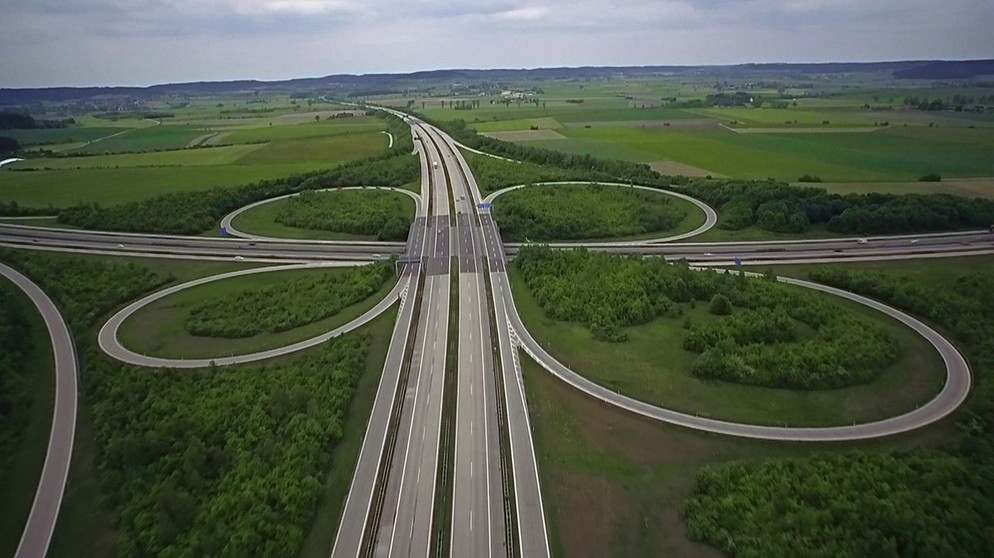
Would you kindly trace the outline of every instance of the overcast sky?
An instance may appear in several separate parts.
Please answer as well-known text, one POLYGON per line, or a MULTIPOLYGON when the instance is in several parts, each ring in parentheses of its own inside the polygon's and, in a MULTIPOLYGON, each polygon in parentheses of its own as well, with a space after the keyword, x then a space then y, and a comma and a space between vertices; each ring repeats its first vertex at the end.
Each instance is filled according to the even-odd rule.
POLYGON ((994 58, 994 9, 990 0, 630 0, 619 7, 589 0, 0 0, 0 87, 75 85, 142 85, 183 81, 312 77, 341 73, 403 72, 447 68, 523 68, 584 65, 721 64, 752 62, 798 62, 994 58))

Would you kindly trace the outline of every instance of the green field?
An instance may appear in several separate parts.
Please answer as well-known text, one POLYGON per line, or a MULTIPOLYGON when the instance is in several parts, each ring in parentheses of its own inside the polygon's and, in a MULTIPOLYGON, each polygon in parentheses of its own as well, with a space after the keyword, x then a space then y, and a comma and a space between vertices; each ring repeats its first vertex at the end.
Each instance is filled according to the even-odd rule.
POLYGON ((793 134, 764 133, 740 134, 719 128, 685 129, 681 128, 616 126, 612 127, 568 128, 558 130, 567 139, 529 142, 529 145, 580 154, 642 162, 672 160, 719 174, 740 178, 773 178, 792 181, 805 174, 818 176, 827 181, 912 181, 925 174, 935 172, 945 177, 994 177, 994 135, 983 129, 910 127, 880 129, 871 133, 793 134))
POLYGON ((334 167, 338 164, 370 155, 386 148, 389 138, 377 131, 360 131, 348 126, 341 131, 329 125, 329 134, 309 139, 288 139, 254 144, 157 152, 64 158, 34 158, 22 161, 0 170, 0 201, 15 201, 28 207, 68 206, 83 202, 94 202, 107 206, 145 199, 162 193, 203 190, 215 187, 228 187, 310 171, 334 167))
MULTIPOLYGON (((945 373, 940 356, 927 341, 894 320, 848 301, 838 303, 859 314, 886 324, 887 331, 902 346, 900 358, 870 383, 841 389, 803 391, 767 388, 701 380, 689 374, 696 355, 683 349, 682 342, 687 332, 681 327, 685 317, 660 317, 644 325, 624 328, 629 339, 621 344, 594 340, 586 326, 546 318, 515 267, 510 272, 515 301, 526 326, 551 354, 578 373, 616 391, 644 401, 689 414, 748 423, 799 426, 826 426, 878 420, 912 410, 939 392, 945 373)), ((697 325, 713 320, 702 302, 695 308, 685 308, 686 315, 697 325)), ((830 296, 814 292, 812 296, 830 296)))

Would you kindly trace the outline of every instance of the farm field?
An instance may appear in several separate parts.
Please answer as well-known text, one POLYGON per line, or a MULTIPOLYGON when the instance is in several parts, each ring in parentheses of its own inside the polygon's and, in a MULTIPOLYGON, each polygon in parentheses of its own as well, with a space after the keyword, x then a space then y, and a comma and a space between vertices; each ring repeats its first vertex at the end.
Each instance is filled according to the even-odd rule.
POLYGON ((888 128, 869 133, 786 134, 774 133, 739 134, 720 128, 691 130, 678 128, 618 126, 614 127, 568 128, 557 130, 566 140, 530 142, 530 145, 572 153, 649 163, 662 160, 670 160, 736 178, 773 178, 792 181, 805 174, 817 176, 829 182, 884 181, 912 181, 927 173, 940 173, 944 178, 994 176, 994 134, 982 129, 958 128, 888 128))
MULTIPOLYGON (((304 122, 244 129, 232 132, 223 141, 229 145, 191 149, 182 149, 193 139, 206 137, 204 127, 163 125, 132 130, 99 143, 105 150, 108 141, 119 141, 123 150, 138 152, 72 157, 33 157, 4 167, 0 172, 0 201, 15 201, 26 207, 64 207, 83 202, 93 202, 108 206, 139 200, 163 193, 203 190, 216 187, 227 187, 333 167, 340 163, 368 156, 388 147, 389 139, 382 131, 385 127, 384 121, 373 117, 339 118, 317 122, 311 117, 304 122)), ((66 133, 77 129, 59 130, 66 133)))

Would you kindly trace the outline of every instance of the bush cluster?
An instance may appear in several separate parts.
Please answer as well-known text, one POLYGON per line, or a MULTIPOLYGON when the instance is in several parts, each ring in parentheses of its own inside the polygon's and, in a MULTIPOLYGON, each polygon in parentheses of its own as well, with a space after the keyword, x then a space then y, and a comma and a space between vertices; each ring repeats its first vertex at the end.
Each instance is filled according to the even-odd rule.
POLYGON ((199 304, 192 308, 185 325, 186 329, 191 335, 222 338, 243 338, 265 333, 278 333, 319 321, 335 314, 348 306, 364 300, 379 290, 393 274, 392 263, 378 262, 342 272, 338 270, 316 276, 308 276, 268 287, 231 293, 199 304))
POLYGON ((159 285, 164 278, 138 266, 92 261, 72 255, 2 251, 0 258, 13 263, 42 285, 58 303, 72 327, 81 355, 81 378, 96 437, 96 469, 103 502, 114 514, 118 556, 215 556, 278 557, 298 555, 320 496, 334 447, 339 440, 358 377, 364 369, 369 343, 368 335, 352 335, 336 338, 296 361, 260 367, 239 367, 193 371, 153 371, 116 362, 102 354, 86 331, 108 311, 159 285))
POLYGON ((494 213, 501 229, 502 237, 508 241, 539 240, 573 240, 630 236, 652 232, 671 230, 687 216, 686 211, 673 203, 671 198, 657 193, 612 186, 586 185, 544 186, 520 189, 503 195, 495 202, 494 213))
POLYGON ((371 236, 376 236, 378 240, 403 240, 407 238, 413 215, 404 203, 403 194, 380 191, 344 191, 332 194, 309 192, 304 192, 297 196, 289 199, 275 218, 276 222, 293 227, 371 236))
POLYGON ((686 264, 669 264, 660 259, 613 255, 582 250, 554 250, 544 246, 529 245, 522 248, 513 262, 545 313, 551 319, 581 323, 589 328, 595 339, 620 342, 628 339, 622 327, 645 323, 661 315, 678 316, 683 312, 680 304, 710 299, 709 312, 729 318, 699 325, 686 323, 685 349, 700 353, 690 372, 701 378, 772 387, 800 389, 826 389, 869 382, 898 358, 898 346, 883 327, 846 310, 817 294, 799 291, 778 283, 774 277, 751 279, 743 275, 691 270, 686 264), (799 323, 808 326, 815 334, 802 339, 798 332, 799 323))
POLYGON ((987 519, 994 516, 994 499, 989 488, 994 485, 994 361, 994 319, 989 310, 994 304, 994 277, 987 273, 966 273, 956 278, 951 289, 892 274, 823 268, 810 272, 811 279, 881 300, 926 319, 949 332, 970 358, 975 384, 970 400, 956 413, 956 436, 937 450, 872 454, 859 452, 733 464, 701 471, 685 504, 686 525, 691 538, 707 542, 735 556, 811 556, 815 557, 910 556, 994 556, 994 536, 987 519))

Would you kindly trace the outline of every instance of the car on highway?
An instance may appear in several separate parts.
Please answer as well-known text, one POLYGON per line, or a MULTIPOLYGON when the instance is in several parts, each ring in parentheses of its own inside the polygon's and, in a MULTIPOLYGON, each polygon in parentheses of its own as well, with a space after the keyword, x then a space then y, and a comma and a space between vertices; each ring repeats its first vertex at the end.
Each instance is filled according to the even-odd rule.
POLYGON ((866 238, 860 238, 856 240, 857 244, 866 244, 868 243, 868 239, 866 238))
POLYGON ((433 161, 433 166, 434 168, 438 168, 438 163, 437 161, 433 161))

